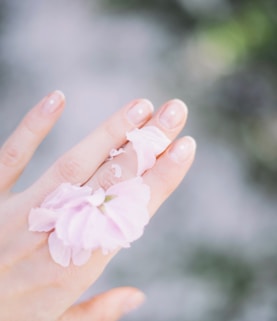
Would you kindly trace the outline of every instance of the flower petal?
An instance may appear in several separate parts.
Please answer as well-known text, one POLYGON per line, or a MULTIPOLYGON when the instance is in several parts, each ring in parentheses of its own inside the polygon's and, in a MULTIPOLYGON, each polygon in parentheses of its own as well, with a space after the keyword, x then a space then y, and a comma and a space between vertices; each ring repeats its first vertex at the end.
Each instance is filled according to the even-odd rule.
POLYGON ((156 156, 160 154, 167 148, 170 143, 170 141, 163 132, 154 126, 146 126, 140 129, 137 128, 130 132, 126 134, 127 139, 133 144, 133 147, 137 155, 138 165, 137 172, 137 176, 141 176, 145 171, 153 167, 156 160, 156 156))
POLYGON ((37 208, 35 209, 31 209, 28 220, 29 220, 29 229, 30 231, 43 232, 47 232, 53 229, 57 220, 57 215, 54 211, 42 208, 37 208))
POLYGON ((107 219, 108 224, 106 226, 105 234, 103 234, 99 241, 99 245, 102 249, 103 254, 107 254, 115 250, 120 247, 129 247, 130 245, 126 238, 119 229, 116 224, 115 224, 111 221, 113 220, 107 219))
POLYGON ((68 183, 63 183, 50 194, 46 197, 44 201, 41 205, 40 207, 44 208, 53 209, 61 209, 64 205, 68 206, 72 201, 78 199, 82 197, 88 196, 92 193, 92 188, 88 186, 82 186, 82 187, 68 183))
POLYGON ((71 254, 71 248, 63 244, 62 240, 60 240, 57 236, 55 232, 52 232, 49 237, 48 240, 50 254, 53 260, 60 265, 64 267, 65 267, 69 266, 70 262, 71 254))
POLYGON ((71 211, 63 211, 60 216, 55 226, 55 230, 58 238, 67 246, 71 246, 71 243, 69 237, 68 228, 70 225, 71 221, 74 217, 76 214, 75 212, 71 211))
POLYGON ((114 171, 114 175, 117 179, 118 178, 122 177, 122 169, 120 165, 116 164, 112 164, 111 167, 114 171))
POLYGON ((137 177, 114 185, 106 191, 99 189, 93 193, 91 188, 76 186, 67 183, 63 184, 47 197, 40 208, 32 209, 29 216, 29 228, 33 231, 50 231, 56 229, 49 236, 48 241, 50 254, 54 261, 63 266, 69 266, 71 258, 75 265, 83 265, 90 259, 91 251, 101 247, 103 254, 106 254, 120 247, 129 247, 131 242, 141 236, 145 226, 149 220, 147 208, 150 197, 150 190, 148 186, 144 184, 141 177, 137 177))
POLYGON ((150 197, 150 189, 143 181, 141 177, 137 177, 111 186, 106 192, 106 194, 115 196, 109 202, 104 203, 105 215, 116 225, 120 232, 124 235, 126 242, 131 242, 142 236, 145 225, 149 223, 149 214, 147 208, 150 197))
POLYGON ((85 249, 95 249, 99 247, 100 246, 100 242, 103 237, 104 239, 106 235, 107 219, 100 211, 100 210, 96 207, 92 209, 90 214, 87 219, 86 224, 83 228, 82 237, 81 235, 82 243, 82 247, 85 249))
POLYGON ((88 197, 88 201, 94 206, 99 206, 104 202, 105 198, 105 192, 103 188, 100 188, 93 193, 93 194, 88 197))
POLYGON ((88 262, 91 256, 91 250, 87 250, 75 248, 73 248, 72 253, 72 258, 73 264, 77 266, 81 266, 88 262))
POLYGON ((89 207, 84 208, 80 213, 77 213, 71 217, 70 221, 68 223, 65 227, 66 231, 67 229, 68 242, 71 246, 75 247, 77 246, 81 247, 82 245, 82 237, 83 231, 87 223, 89 215, 90 215, 89 207))
POLYGON ((144 207, 148 205, 150 198, 150 190, 149 186, 143 183, 143 179, 140 177, 136 177, 125 181, 123 181, 113 185, 107 189, 106 193, 107 197, 109 195, 115 195, 123 200, 133 200, 131 201, 135 203, 135 206, 140 205, 144 207))
POLYGON ((120 199, 113 199, 115 200, 110 202, 105 205, 105 210, 106 214, 109 218, 117 227, 123 235, 126 241, 127 242, 131 242, 139 238, 143 233, 145 225, 149 222, 149 218, 147 210, 132 203, 128 203, 120 201, 120 199))
POLYGON ((117 149, 113 148, 113 150, 112 148, 109 154, 108 160, 111 160, 115 157, 123 153, 125 153, 125 150, 122 148, 117 149))

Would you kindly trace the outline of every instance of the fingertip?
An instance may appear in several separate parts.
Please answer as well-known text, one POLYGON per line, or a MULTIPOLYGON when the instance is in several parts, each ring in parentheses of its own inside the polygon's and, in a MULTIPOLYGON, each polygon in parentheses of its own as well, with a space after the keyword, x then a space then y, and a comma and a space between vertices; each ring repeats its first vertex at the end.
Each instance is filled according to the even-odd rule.
POLYGON ((162 106, 157 115, 158 124, 163 131, 170 137, 174 138, 176 135, 176 133, 180 131, 185 124, 188 114, 188 109, 184 102, 178 99, 173 99, 168 101, 162 106))
POLYGON ((182 100, 178 98, 173 98, 175 99, 170 99, 172 100, 168 101, 168 103, 173 104, 173 103, 181 105, 184 109, 186 114, 188 114, 188 107, 186 103, 182 100))
POLYGON ((145 302, 146 298, 145 294, 139 290, 137 289, 132 289, 132 290, 128 295, 128 296, 123 304, 123 311, 126 315, 127 314, 137 309, 145 302))
POLYGON ((65 95, 62 91, 58 89, 59 90, 54 90, 53 93, 55 93, 60 96, 62 101, 65 101, 65 95))
POLYGON ((65 104, 65 96, 62 91, 58 90, 55 90, 47 96, 45 100, 43 100, 41 106, 41 110, 44 115, 50 115, 54 114, 62 109, 64 109, 63 108, 65 104))
POLYGON ((137 99, 129 104, 126 111, 126 115, 128 122, 135 126, 137 126, 141 125, 147 121, 151 117, 154 110, 153 104, 148 100, 146 99, 137 99))
POLYGON ((179 164, 185 163, 195 155, 196 147, 197 149, 196 141, 190 136, 185 136, 174 143, 170 148, 168 152, 169 157, 175 162, 179 164))

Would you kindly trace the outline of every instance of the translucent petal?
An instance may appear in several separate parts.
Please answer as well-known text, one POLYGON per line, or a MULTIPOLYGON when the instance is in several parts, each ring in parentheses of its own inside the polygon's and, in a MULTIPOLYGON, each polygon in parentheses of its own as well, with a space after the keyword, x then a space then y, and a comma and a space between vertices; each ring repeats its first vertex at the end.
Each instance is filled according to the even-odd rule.
POLYGON ((74 212, 67 211, 63 211, 58 220, 55 226, 56 233, 58 238, 62 240, 65 245, 70 246, 71 244, 69 237, 68 230, 68 226, 69 228, 72 219, 74 218, 75 214, 74 212))
POLYGON ((89 215, 83 230, 82 235, 82 247, 85 249, 95 249, 99 247, 100 245, 101 239, 104 239, 107 235, 107 223, 108 225, 107 217, 105 216, 100 212, 98 208, 94 208, 94 210, 89 215))
POLYGON ((53 229, 57 220, 57 215, 54 211, 42 208, 38 208, 34 209, 31 209, 29 216, 29 229, 30 231, 43 232, 47 232, 53 229))
POLYGON ((125 150, 122 148, 117 149, 113 148, 114 149, 110 149, 112 150, 110 151, 108 160, 111 160, 115 157, 123 153, 125 153, 125 150))
POLYGON ((68 204, 74 200, 78 199, 81 197, 89 196, 91 194, 92 190, 89 186, 82 186, 82 187, 68 183, 63 183, 45 198, 44 202, 42 203, 40 207, 44 208, 53 209, 61 209, 64 205, 68 206, 68 204))
POLYGON ((105 192, 103 188, 100 188, 93 193, 93 194, 88 197, 89 202, 94 206, 99 206, 104 202, 105 198, 105 192))
POLYGON ((138 166, 137 169, 137 176, 140 176, 148 169, 152 168, 156 160, 156 156, 160 154, 167 148, 170 143, 170 141, 163 132, 154 126, 146 126, 140 129, 137 128, 130 132, 126 134, 127 139, 133 144, 133 147, 137 155, 138 166))
POLYGON ((104 204, 105 214, 117 227, 124 236, 127 243, 130 242, 142 236, 145 225, 149 222, 149 214, 147 208, 150 197, 150 189, 145 183, 144 185, 141 177, 137 177, 111 186, 107 191, 107 195, 117 195, 108 202, 104 204))
POLYGON ((72 253, 72 258, 73 264, 77 266, 81 266, 88 262, 91 256, 91 250, 86 250, 78 248, 73 248, 72 253))
POLYGON ((71 248, 63 244, 62 240, 60 240, 57 236, 55 232, 52 232, 49 237, 48 240, 50 254, 53 260, 60 265, 64 267, 65 267, 69 266, 71 257, 71 248))
POLYGON ((81 211, 80 212, 73 215, 68 223, 65 227, 67 230, 68 243, 72 246, 77 246, 82 247, 82 237, 85 227, 86 226, 89 219, 90 214, 91 210, 91 207, 87 206, 81 211))

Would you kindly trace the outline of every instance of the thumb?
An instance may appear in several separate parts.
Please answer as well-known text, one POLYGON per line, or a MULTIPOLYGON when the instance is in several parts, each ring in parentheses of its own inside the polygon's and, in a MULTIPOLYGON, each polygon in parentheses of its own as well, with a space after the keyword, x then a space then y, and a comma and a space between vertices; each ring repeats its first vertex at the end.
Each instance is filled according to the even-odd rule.
POLYGON ((137 289, 129 287, 123 287, 110 290, 97 296, 93 298, 88 301, 81 303, 70 308, 60 317, 58 321, 114 321, 119 320, 122 316, 135 309, 139 307, 143 302, 145 298, 144 294, 137 289))

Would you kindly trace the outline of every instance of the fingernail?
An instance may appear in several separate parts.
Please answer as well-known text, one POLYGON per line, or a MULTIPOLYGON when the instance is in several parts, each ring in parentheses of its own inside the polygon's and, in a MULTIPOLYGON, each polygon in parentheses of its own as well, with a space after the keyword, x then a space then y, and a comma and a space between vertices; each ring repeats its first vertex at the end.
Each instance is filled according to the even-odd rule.
POLYGON ((61 103, 64 99, 64 94, 60 91, 56 90, 58 91, 55 91, 47 97, 45 102, 43 103, 42 108, 43 112, 49 114, 51 114, 58 110, 61 104, 61 103))
POLYGON ((136 292, 128 297, 124 304, 124 311, 126 314, 132 311, 137 309, 138 307, 142 305, 142 304, 145 300, 145 295, 141 292, 136 292))
POLYGON ((174 160, 177 163, 185 163, 194 153, 196 148, 196 144, 195 140, 192 137, 188 136, 184 138, 175 143, 171 149, 169 151, 169 155, 173 161, 174 160))
POLYGON ((139 125, 140 124, 144 121, 148 119, 152 113, 154 109, 152 104, 150 101, 146 100, 140 100, 140 101, 136 103, 128 110, 127 115, 129 121, 135 125, 139 125))
POLYGON ((159 117, 159 122, 160 120, 161 125, 167 129, 173 129, 184 122, 185 117, 187 113, 187 109, 186 105, 180 100, 177 99, 173 100, 167 104, 162 112, 159 117))

